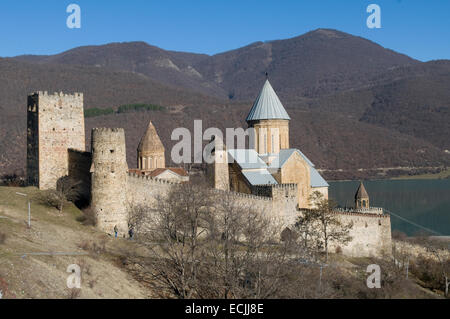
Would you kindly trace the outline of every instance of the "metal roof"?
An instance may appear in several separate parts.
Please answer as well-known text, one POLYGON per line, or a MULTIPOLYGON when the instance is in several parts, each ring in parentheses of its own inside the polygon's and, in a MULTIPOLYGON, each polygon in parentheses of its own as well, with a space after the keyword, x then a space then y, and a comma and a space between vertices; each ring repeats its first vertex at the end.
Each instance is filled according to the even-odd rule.
POLYGON ((257 152, 253 149, 229 149, 228 153, 231 159, 235 161, 242 169, 254 169, 267 168, 266 164, 259 156, 257 152))
POLYGON ((273 177, 267 170, 268 169, 264 169, 260 170, 242 171, 242 173, 252 186, 253 185, 263 185, 274 184, 278 184, 276 180, 273 177))
POLYGON ((292 155, 292 154, 296 152, 307 162, 309 166, 314 167, 316 166, 299 150, 297 149, 283 149, 278 152, 280 153, 275 155, 276 157, 277 158, 273 159, 269 166, 271 168, 281 168, 292 155))
POLYGON ((311 183, 311 187, 329 187, 329 185, 314 167, 311 167, 310 172, 311 183))
POLYGON ((261 120, 266 119, 281 119, 290 120, 290 118, 278 97, 268 80, 267 79, 264 85, 254 103, 245 121, 261 120))
POLYGON ((252 186, 253 185, 278 184, 271 174, 268 169, 272 168, 281 168, 293 154, 297 152, 301 156, 302 156, 310 167, 310 171, 311 187, 328 187, 329 185, 315 168, 313 163, 298 149, 281 149, 279 154, 273 155, 277 157, 273 159, 269 166, 262 160, 260 155, 253 149, 229 149, 228 153, 231 159, 235 161, 241 168, 241 172, 252 186))

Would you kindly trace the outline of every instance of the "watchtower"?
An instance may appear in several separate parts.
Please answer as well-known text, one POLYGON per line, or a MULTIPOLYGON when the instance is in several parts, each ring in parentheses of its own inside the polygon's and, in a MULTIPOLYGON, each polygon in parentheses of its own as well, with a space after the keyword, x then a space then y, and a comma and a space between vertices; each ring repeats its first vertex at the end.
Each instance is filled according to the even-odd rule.
POLYGON ((126 193, 127 185, 127 172, 128 168, 126 158, 125 134, 123 128, 94 128, 92 131, 92 165, 90 170, 92 174, 91 191, 91 205, 96 215, 98 228, 109 234, 113 234, 116 227, 120 237, 126 237, 128 234, 128 218, 126 193))
POLYGON ((68 175, 68 149, 74 149, 80 151, 85 151, 85 135, 83 101, 83 93, 68 94, 60 93, 49 94, 46 92, 37 92, 32 94, 28 95, 27 108, 27 183, 31 186, 36 186, 42 189, 54 189, 59 178, 68 175))

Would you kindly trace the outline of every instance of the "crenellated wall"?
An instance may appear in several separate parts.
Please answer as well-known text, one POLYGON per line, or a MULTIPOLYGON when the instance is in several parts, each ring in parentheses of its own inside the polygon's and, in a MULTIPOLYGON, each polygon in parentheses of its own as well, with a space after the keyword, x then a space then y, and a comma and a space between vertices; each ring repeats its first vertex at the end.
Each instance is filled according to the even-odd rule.
MULTIPOLYGON (((352 222, 353 226, 349 234, 353 239, 346 245, 340 247, 344 255, 356 257, 376 256, 389 255, 392 253, 391 233, 391 227, 390 216, 386 214, 372 213, 346 212, 338 212, 341 222, 345 224, 352 222)), ((331 251, 336 250, 336 244, 334 247, 330 247, 331 251)))
POLYGON ((158 199, 158 198, 166 196, 169 192, 171 188, 175 183, 159 179, 155 179, 148 176, 144 176, 132 173, 129 173, 128 176, 126 190, 127 202, 128 210, 136 206, 140 206, 145 205, 145 206, 154 207, 158 199))

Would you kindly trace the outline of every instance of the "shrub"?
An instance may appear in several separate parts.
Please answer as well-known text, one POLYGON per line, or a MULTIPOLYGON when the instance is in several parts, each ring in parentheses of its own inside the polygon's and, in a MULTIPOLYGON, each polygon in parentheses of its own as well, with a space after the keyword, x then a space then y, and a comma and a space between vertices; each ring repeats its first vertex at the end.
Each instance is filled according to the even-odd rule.
POLYGON ((11 174, 6 174, 0 177, 0 182, 4 185, 10 187, 21 187, 25 185, 24 177, 19 175, 15 173, 11 174))
POLYGON ((99 109, 101 108, 92 108, 88 109, 85 109, 84 112, 84 116, 87 117, 94 117, 103 115, 114 114, 114 110, 111 108, 99 109))
POLYGON ((94 211, 93 211, 91 207, 89 207, 82 210, 83 214, 83 215, 76 219, 84 225, 87 226, 96 226, 97 222, 96 216, 94 211))
POLYGON ((138 111, 164 111, 165 107, 157 105, 151 104, 130 104, 126 105, 123 105, 118 107, 117 113, 135 112, 138 111))

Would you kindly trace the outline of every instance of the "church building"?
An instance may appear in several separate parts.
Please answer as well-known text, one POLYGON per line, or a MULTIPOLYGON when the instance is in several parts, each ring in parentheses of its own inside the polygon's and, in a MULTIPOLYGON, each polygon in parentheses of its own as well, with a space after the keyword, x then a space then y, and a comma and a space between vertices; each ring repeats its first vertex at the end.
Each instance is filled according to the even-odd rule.
POLYGON ((313 192, 318 191, 323 194, 324 198, 328 199, 328 184, 316 169, 314 164, 298 149, 290 148, 289 133, 289 116, 267 78, 246 119, 249 128, 254 128, 254 142, 250 149, 228 149, 225 154, 227 164, 215 162, 214 167, 214 186, 219 189, 227 190, 254 195, 259 186, 291 184, 297 184, 298 208, 312 208, 315 204, 309 202, 309 197, 313 192))

